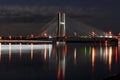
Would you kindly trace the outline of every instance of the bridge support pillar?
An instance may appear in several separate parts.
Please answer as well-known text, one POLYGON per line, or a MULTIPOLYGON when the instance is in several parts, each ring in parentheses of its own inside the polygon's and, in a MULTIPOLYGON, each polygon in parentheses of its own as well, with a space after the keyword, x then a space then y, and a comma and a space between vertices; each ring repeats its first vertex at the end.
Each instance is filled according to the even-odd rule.
POLYGON ((60 37, 64 37, 65 35, 65 13, 60 13, 59 11, 58 16, 58 27, 57 36, 60 37))

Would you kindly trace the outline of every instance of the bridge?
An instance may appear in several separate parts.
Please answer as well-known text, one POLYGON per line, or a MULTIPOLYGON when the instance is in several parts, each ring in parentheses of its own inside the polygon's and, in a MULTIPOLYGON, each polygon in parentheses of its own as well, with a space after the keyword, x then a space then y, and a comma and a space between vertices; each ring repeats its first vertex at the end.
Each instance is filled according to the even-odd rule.
POLYGON ((106 43, 104 42, 113 43, 117 43, 118 41, 117 36, 113 35, 112 32, 105 32, 101 30, 94 27, 89 26, 75 20, 65 16, 65 13, 63 13, 59 12, 56 20, 56 18, 53 19, 41 29, 42 31, 41 30, 42 34, 41 32, 38 36, 34 37, 34 39, 38 39, 42 40, 42 39, 55 42, 85 42, 85 43, 89 42, 106 43))
POLYGON ((108 32, 108 33, 94 27, 89 26, 70 18, 71 17, 67 17, 66 18, 65 13, 63 13, 59 12, 57 16, 57 19, 56 17, 54 18, 49 22, 42 27, 40 31, 40 32, 41 33, 36 36, 31 35, 30 37, 12 37, 10 36, 6 38, 4 37, 1 38, 0 36, 0 42, 5 42, 3 43, 8 42, 6 43, 13 42, 11 43, 22 42, 20 43, 29 42, 42 43, 61 42, 85 42, 85 43, 89 42, 106 43, 104 42, 117 43, 118 41, 118 40, 116 36, 111 33, 113 32, 108 32))

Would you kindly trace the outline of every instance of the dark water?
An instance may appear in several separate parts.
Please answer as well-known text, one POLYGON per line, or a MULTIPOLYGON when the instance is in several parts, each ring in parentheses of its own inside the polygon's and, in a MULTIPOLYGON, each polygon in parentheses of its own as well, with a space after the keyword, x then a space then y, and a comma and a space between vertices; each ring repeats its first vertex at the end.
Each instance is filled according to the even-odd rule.
POLYGON ((62 45, 42 44, 17 44, 13 44, 9 43, 8 45, 4 45, 0 43, 0 80, 45 80, 100 80, 109 76, 120 73, 120 47, 118 46, 103 46, 91 44, 72 44, 62 45))

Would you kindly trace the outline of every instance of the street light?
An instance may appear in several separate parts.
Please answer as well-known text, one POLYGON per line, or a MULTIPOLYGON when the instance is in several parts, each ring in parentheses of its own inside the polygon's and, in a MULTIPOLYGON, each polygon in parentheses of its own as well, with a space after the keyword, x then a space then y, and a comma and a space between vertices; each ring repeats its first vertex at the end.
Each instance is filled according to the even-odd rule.
POLYGON ((44 33, 44 37, 47 37, 47 33, 44 33))

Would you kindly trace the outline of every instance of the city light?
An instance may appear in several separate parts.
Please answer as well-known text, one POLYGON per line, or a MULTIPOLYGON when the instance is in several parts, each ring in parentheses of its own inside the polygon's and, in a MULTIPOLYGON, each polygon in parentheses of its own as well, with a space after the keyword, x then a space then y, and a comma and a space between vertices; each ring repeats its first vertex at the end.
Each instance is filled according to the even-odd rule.
POLYGON ((112 33, 113 32, 109 31, 109 38, 112 38, 112 33))
POLYGON ((44 37, 47 37, 47 33, 44 33, 44 37))
POLYGON ((93 32, 91 33, 92 37, 95 37, 95 32, 93 32))
POLYGON ((22 39, 22 35, 20 35, 20 39, 22 39))
POLYGON ((9 39, 12 39, 12 36, 10 34, 9 39))
POLYGON ((34 36, 35 35, 31 34, 31 38, 34 38, 34 36))
POLYGON ((0 36, 0 40, 2 40, 2 36, 0 36))

